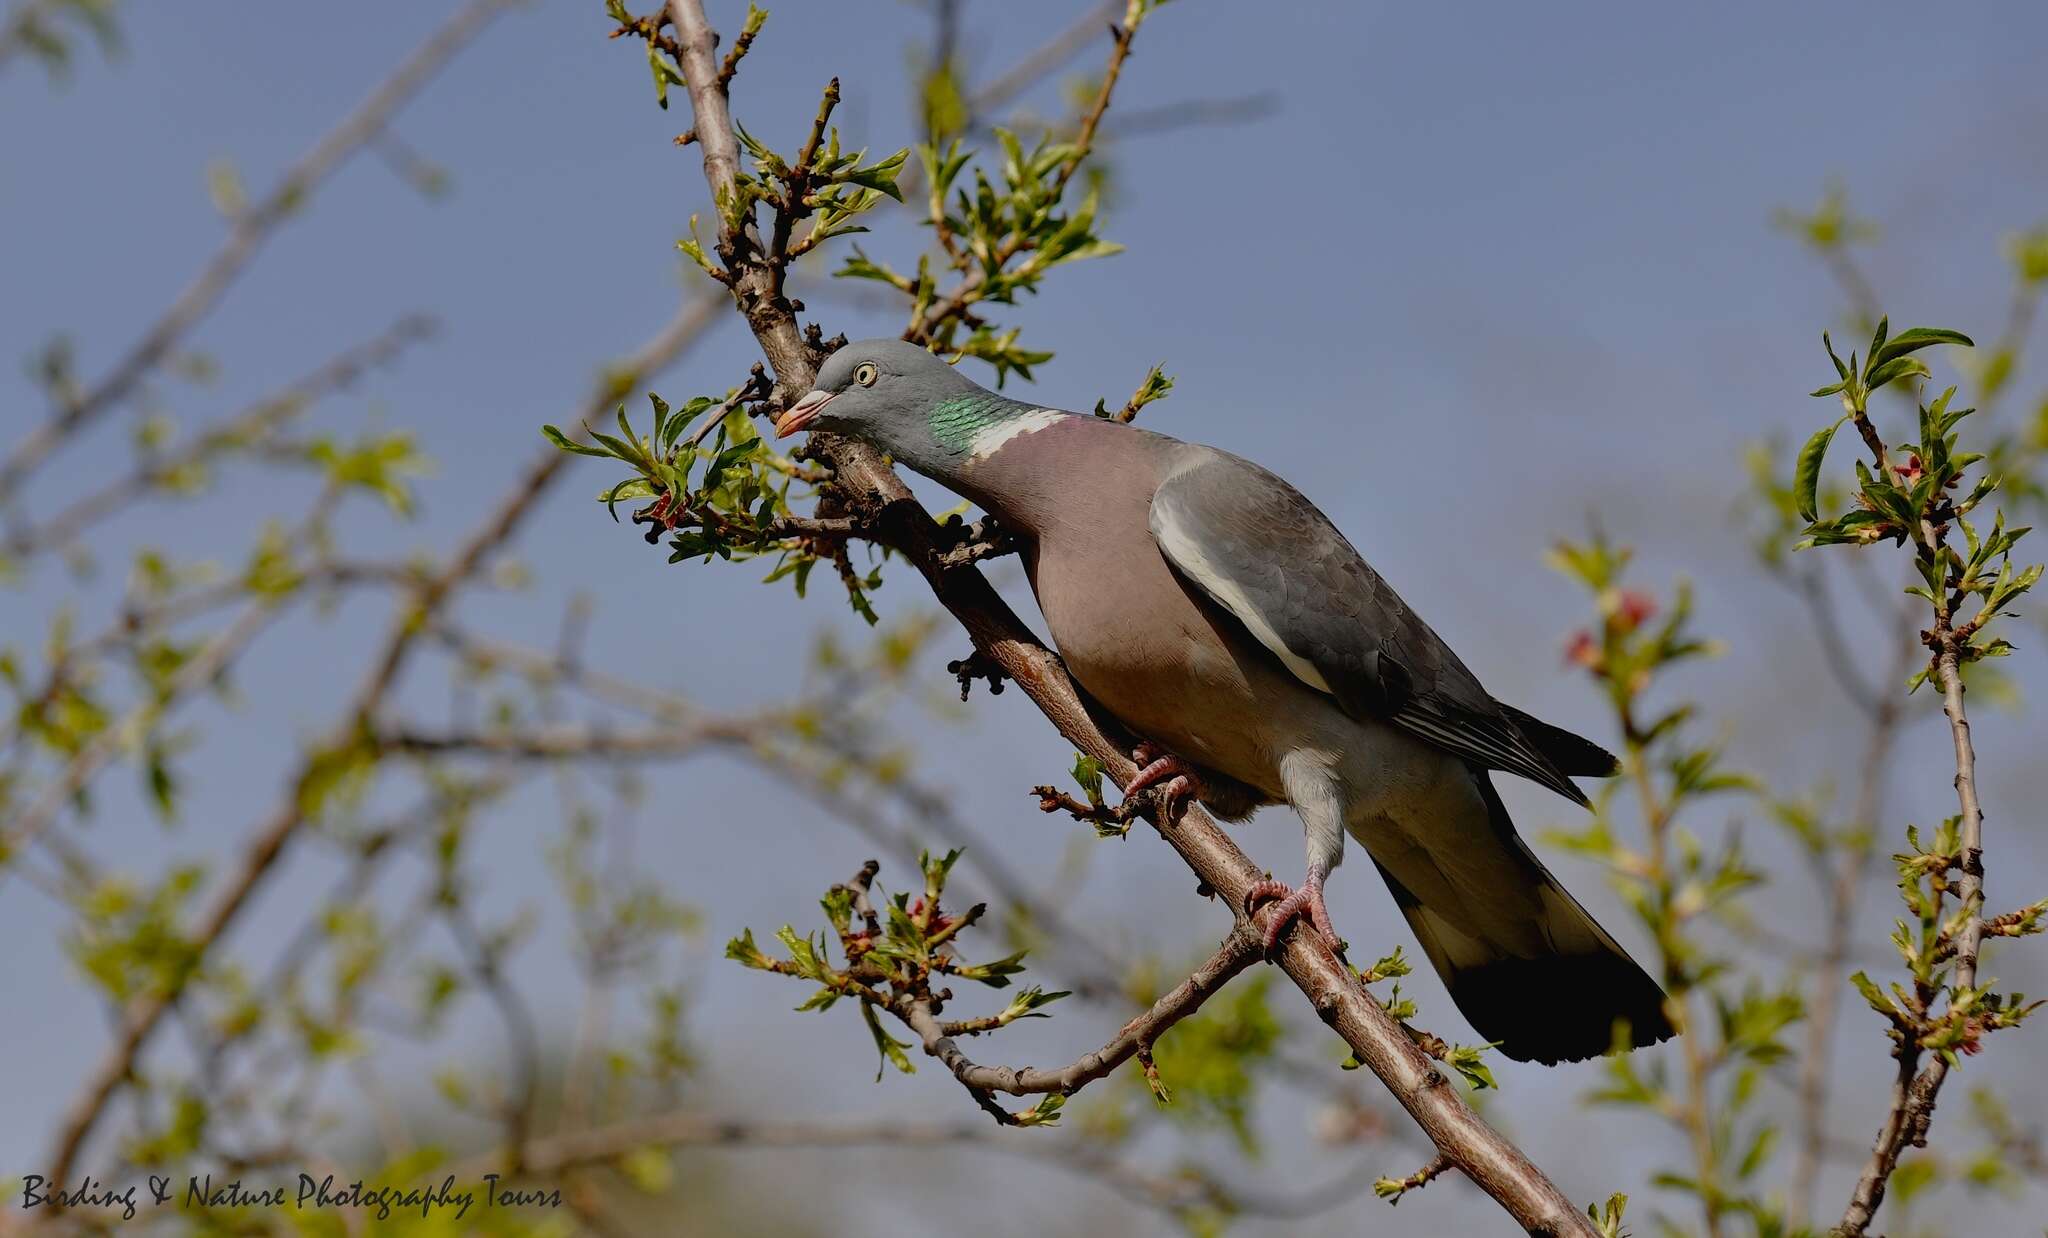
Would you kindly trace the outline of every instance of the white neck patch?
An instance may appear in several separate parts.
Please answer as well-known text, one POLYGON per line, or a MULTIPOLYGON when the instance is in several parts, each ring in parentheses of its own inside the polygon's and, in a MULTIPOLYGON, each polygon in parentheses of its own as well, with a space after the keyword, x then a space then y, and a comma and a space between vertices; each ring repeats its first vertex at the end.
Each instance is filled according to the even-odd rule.
POLYGON ((985 460, 1014 438, 1043 429, 1060 421, 1070 415, 1056 410, 1038 409, 1001 418, 978 431, 971 442, 968 454, 969 461, 985 460))

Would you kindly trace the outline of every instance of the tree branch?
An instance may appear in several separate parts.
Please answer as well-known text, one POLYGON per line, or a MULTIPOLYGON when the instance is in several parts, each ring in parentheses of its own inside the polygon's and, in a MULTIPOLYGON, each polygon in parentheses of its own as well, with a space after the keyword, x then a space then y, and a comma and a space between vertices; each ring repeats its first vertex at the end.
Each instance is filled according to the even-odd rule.
MULTIPOLYGON (((1959 818, 1956 855, 1947 860, 1961 873, 1955 885, 1960 907, 1944 932, 1954 949, 1953 972, 1946 987, 1949 1003, 1945 1018, 1953 1021, 1963 1000, 1981 1003, 1983 994, 1975 993, 1978 957, 1985 930, 1983 915, 1982 814, 1975 781, 1975 757, 1960 668, 1970 643, 1969 624, 1957 624, 1955 608, 1964 594, 1948 577, 1944 557, 1956 558, 1945 543, 1946 525, 1938 526, 1924 514, 1910 533, 1923 564, 1940 564, 1942 588, 1929 589, 1935 623, 1922 637, 1933 653, 1934 678, 1943 691, 1943 711, 1950 723, 1959 818)), ((1861 1238, 1874 1218, 1902 1152, 1909 1146, 1924 1146, 1938 1097, 1951 1065, 1953 1049, 1937 1050, 1923 1071, 1917 1065, 1926 1052, 1919 1025, 1895 1027, 1897 1069, 1886 1119, 1835 1232, 1843 1238, 1861 1238)), ((1888 476, 1886 446, 1861 410, 1860 402, 1850 410, 1882 475, 1888 476)), ((1924 1022, 1933 998, 1930 985, 1919 983, 1917 1018, 1924 1022)), ((1964 1052, 1975 1052, 1974 1035, 1960 1046, 1964 1052)), ((1942 886, 1936 882, 1934 905, 1939 912, 1942 886)))
POLYGON ((1131 1057, 1149 1052, 1156 1039, 1175 1024, 1197 1012, 1203 1003, 1232 978, 1259 960, 1263 940, 1248 920, 1235 926, 1208 961, 1130 1022, 1108 1043, 1065 1066, 1051 1069, 979 1066, 969 1059, 938 1019, 929 1002, 907 996, 900 998, 889 1008, 918 1035, 927 1054, 939 1059, 978 1100, 991 1091, 1014 1095, 1072 1095, 1090 1083, 1107 1076, 1131 1057))
MULTIPOLYGON (((237 920, 308 817, 309 789, 339 755, 351 751, 369 726, 416 643, 453 595, 476 574, 487 557, 508 539, 559 475, 568 456, 550 446, 541 454, 439 571, 422 581, 394 621, 342 719, 291 776, 279 805, 247 838, 238 869, 182 940, 195 957, 203 957, 237 920)), ((114 1042, 65 1113, 47 1160, 52 1181, 67 1181, 89 1137, 100 1122, 112 1097, 129 1078, 142 1051, 179 999, 191 977, 135 998, 121 1016, 114 1042)), ((574 420, 579 422, 600 415, 617 394, 667 364, 712 323, 715 300, 691 302, 629 358, 615 364, 574 420)))
POLYGON ((539 1085, 540 1057, 539 1034, 530 1008, 504 975, 501 947, 485 939, 464 906, 451 900, 439 907, 441 917, 465 955, 470 969, 500 1013, 506 1031, 508 1054, 513 1072, 514 1094, 507 1098, 503 1114, 509 1173, 521 1171, 520 1157, 528 1143, 539 1085))
POLYGON ((144 335, 92 388, 62 403, 53 416, 21 438, 0 465, 0 507, 5 507, 35 467, 61 444, 122 401, 210 310, 277 226, 301 208, 308 196, 349 156, 380 133, 390 117, 508 4, 510 0, 470 0, 424 41, 369 96, 286 172, 267 196, 234 217, 227 240, 144 335))
MULTIPOLYGON (((1593 1235, 1587 1219, 1524 1155, 1468 1107, 1455 1087, 1343 964, 1306 934, 1290 931, 1278 963, 1316 1009, 1452 1161, 1531 1233, 1593 1235)), ((835 468, 830 493, 848 512, 871 519, 880 539, 918 568, 940 601, 967 632, 979 652, 1008 675, 1066 739, 1121 781, 1134 775, 1128 736, 1112 737, 1089 711, 1056 656, 1033 635, 977 570, 945 568, 939 527, 882 459, 864 445, 816 433, 810 450, 835 468)), ((738 164, 727 101, 711 54, 715 41, 699 0, 671 0, 670 11, 685 47, 684 71, 713 200, 730 195, 738 164)), ((789 308, 772 303, 773 275, 758 262, 742 267, 732 289, 776 375, 783 397, 805 390, 815 377, 815 365, 789 308)), ((1263 874, 1199 807, 1190 806, 1174 826, 1154 825, 1206 886, 1237 908, 1263 874)))
POLYGON ((407 315, 377 336, 342 353, 247 408, 200 429, 175 450, 144 457, 132 471, 67 504, 51 517, 7 534, 7 551, 22 558, 74 537, 103 516, 131 502, 151 488, 205 460, 212 452, 249 444, 326 393, 347 388, 370 369, 388 363, 409 345, 433 334, 434 320, 422 315, 407 315))
POLYGON ((772 718, 766 717, 703 717, 671 726, 626 730, 592 726, 563 725, 498 731, 431 731, 407 728, 383 729, 370 740, 378 750, 424 756, 467 754, 524 760, 668 760, 710 745, 730 745, 757 742, 772 718))
MULTIPOLYGON (((1057 946, 1069 964, 1062 982, 1083 999, 1123 1003, 1118 968, 1093 938, 1071 922, 1057 905, 1040 897, 1025 878, 1004 862, 1002 850, 958 816, 946 795, 907 776, 891 779, 874 788, 916 819, 919 832, 890 819, 882 806, 858 795, 836 769, 848 765, 858 768, 874 758, 859 742, 860 733, 830 732, 815 742, 775 743, 781 736, 746 719, 713 719, 713 729, 733 732, 741 756, 765 772, 779 778, 867 838, 910 864, 936 840, 964 852, 963 863, 978 872, 993 893, 1057 946)), ((478 637, 443 622, 434 635, 456 653, 487 663, 504 663, 524 674, 576 685, 593 699, 619 706, 702 739, 703 711, 687 698, 526 647, 478 637)), ((624 734, 635 753, 665 746, 659 730, 587 734, 588 739, 624 734)), ((541 747, 561 747, 552 737, 571 738, 565 731, 525 735, 541 747)), ((442 741, 464 737, 426 734, 427 745, 460 748, 442 741)), ((517 745, 509 739, 491 744, 500 751, 517 745)))
MULTIPOLYGON (((805 343, 793 313, 782 298, 780 269, 771 263, 754 260, 763 250, 750 221, 744 233, 723 237, 719 250, 735 276, 730 289, 777 378, 777 393, 785 402, 810 387, 819 360, 805 343)), ((726 79, 716 55, 717 37, 696 0, 671 0, 669 10, 681 53, 679 60, 692 104, 697 145, 703 152, 703 168, 715 202, 731 198, 739 168, 739 150, 728 106, 726 79)))
MULTIPOLYGON (((1935 632, 1937 677, 1943 692, 1943 710, 1949 720, 1955 759, 1955 785, 1961 817, 1960 932, 1955 934, 1955 963, 1950 993, 1966 992, 1975 986, 1977 963, 1983 935, 1982 813, 1975 786, 1974 752, 1960 672, 1960 640, 1951 624, 1952 617, 1944 606, 1938 610, 1935 632)), ((1924 1070, 1915 1071, 1923 1051, 1913 1036, 1902 1034, 1896 1051, 1899 1062, 1886 1119, 1835 1233, 1845 1238, 1861 1238, 1884 1200, 1889 1180, 1906 1146, 1923 1146, 1940 1091, 1951 1066, 1948 1056, 1936 1052, 1924 1070)))
POLYGON ((1108 0, 1093 6, 1069 26, 994 80, 974 92, 969 103, 971 118, 978 118, 1001 107, 1055 71, 1098 38, 1104 26, 1115 21, 1124 8, 1122 0, 1108 0))
MULTIPOLYGON (((0 839, 0 854, 16 854, 36 841, 104 766, 140 742, 149 729, 182 699, 214 682, 280 612, 291 591, 258 592, 226 629, 214 636, 168 683, 97 734, 67 762, 62 772, 22 811, 0 839)), ((338 496, 335 488, 327 487, 316 497, 310 513, 291 534, 295 543, 314 538, 327 520, 338 496)))
MULTIPOLYGON (((1886 781, 1902 718, 1896 685, 1908 675, 1914 651, 1902 633, 1895 633, 1895 651, 1882 676, 1890 692, 1873 692, 1867 706, 1869 725, 1859 769, 1859 784, 1850 824, 1861 836, 1846 845, 1824 887, 1827 919, 1820 956, 1815 962, 1815 991, 1808 1010, 1806 1051, 1801 1058, 1797 1088, 1799 1108, 1799 1141, 1788 1191, 1790 1218, 1795 1226, 1805 1224, 1823 1162, 1828 1131, 1829 1068, 1833 1061, 1833 1038, 1841 1010, 1845 970, 1852 957, 1856 913, 1873 858, 1886 781)), ((1825 649, 1840 641, 1839 633, 1829 626, 1818 632, 1825 649)), ((1813 587, 1817 594, 1826 590, 1817 573, 1813 587)))

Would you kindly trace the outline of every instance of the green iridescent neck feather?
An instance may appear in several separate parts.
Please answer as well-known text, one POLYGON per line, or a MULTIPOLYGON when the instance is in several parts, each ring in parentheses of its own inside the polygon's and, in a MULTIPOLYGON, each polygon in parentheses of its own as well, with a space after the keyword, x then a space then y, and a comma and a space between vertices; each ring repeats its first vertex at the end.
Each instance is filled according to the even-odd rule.
POLYGON ((1019 415, 1036 410, 1036 406, 984 391, 977 391, 940 402, 932 407, 928 415, 929 427, 934 441, 944 450, 957 456, 971 455, 978 437, 987 430, 1019 415))

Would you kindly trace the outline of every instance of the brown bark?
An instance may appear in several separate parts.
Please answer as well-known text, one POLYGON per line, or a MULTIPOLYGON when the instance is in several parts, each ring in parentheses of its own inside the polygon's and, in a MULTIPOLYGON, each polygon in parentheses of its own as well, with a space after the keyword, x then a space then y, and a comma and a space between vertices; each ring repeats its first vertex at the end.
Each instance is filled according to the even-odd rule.
MULTIPOLYGON (((1456 1088, 1344 965, 1307 933, 1290 933, 1276 962, 1365 1065, 1384 1083, 1442 1152, 1532 1235, 1595 1235, 1585 1215, 1525 1156, 1464 1103, 1456 1088)), ((877 531, 877 537, 914 565, 981 654, 1013 680, 1064 737, 1122 783, 1136 771, 1129 757, 1133 742, 1114 722, 1093 716, 1057 656, 1038 640, 975 568, 946 568, 937 524, 880 456, 864 445, 820 433, 811 437, 811 453, 835 469, 828 496, 877 531)), ((684 54, 681 66, 695 112, 694 127, 714 202, 730 192, 739 156, 711 30, 699 0, 670 0, 669 13, 684 54)), ((810 387, 819 360, 809 351, 769 264, 742 260, 733 273, 732 293, 776 375, 778 394, 786 400, 810 387)), ((1264 876, 1208 815, 1192 805, 1176 823, 1152 822, 1207 889, 1240 908, 1252 884, 1264 876)))

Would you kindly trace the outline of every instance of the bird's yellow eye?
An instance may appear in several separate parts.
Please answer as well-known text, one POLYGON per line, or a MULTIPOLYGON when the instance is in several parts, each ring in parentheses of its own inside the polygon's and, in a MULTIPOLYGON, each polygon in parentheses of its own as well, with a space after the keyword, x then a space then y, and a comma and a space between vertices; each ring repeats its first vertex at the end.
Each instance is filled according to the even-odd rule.
POLYGON ((854 378, 857 384, 864 387, 871 387, 876 380, 878 372, 874 362, 863 362, 858 365, 854 373, 854 378))

